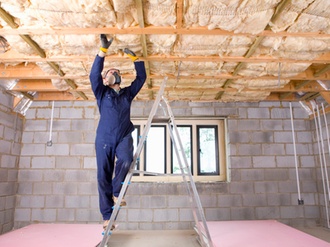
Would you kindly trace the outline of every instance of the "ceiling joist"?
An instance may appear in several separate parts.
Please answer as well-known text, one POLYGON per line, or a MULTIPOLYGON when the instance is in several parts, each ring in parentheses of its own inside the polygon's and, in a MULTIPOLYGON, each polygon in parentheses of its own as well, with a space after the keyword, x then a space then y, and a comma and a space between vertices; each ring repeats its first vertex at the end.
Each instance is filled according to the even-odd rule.
MULTIPOLYGON (((147 81, 137 98, 141 100, 152 100, 161 82, 167 75, 168 81, 166 91, 169 100, 183 99, 193 101, 222 101, 289 100, 314 99, 319 96, 329 99, 327 91, 316 80, 330 81, 330 32, 330 20, 327 8, 320 9, 316 1, 300 2, 285 0, 274 3, 249 1, 235 5, 218 5, 210 1, 191 1, 177 0, 173 2, 163 1, 155 3, 149 0, 134 0, 129 3, 116 0, 105 3, 107 11, 97 11, 101 6, 93 2, 83 8, 74 1, 68 0, 71 9, 62 6, 57 12, 53 11, 57 6, 52 2, 45 4, 40 0, 35 0, 24 5, 24 0, 14 3, 21 8, 7 8, 8 3, 1 5, 0 14, 0 36, 7 37, 14 36, 9 42, 11 49, 0 55, 0 81, 15 81, 16 85, 11 90, 16 93, 28 94, 36 92, 29 100, 94 100, 89 81, 89 72, 95 56, 93 46, 97 52, 99 33, 112 34, 115 40, 106 57, 107 67, 112 62, 121 69, 124 82, 134 79, 135 75, 131 61, 120 51, 125 47, 133 49, 146 64, 147 81), (94 14, 102 21, 102 25, 91 19, 94 14), (80 35, 79 42, 74 42, 74 35, 80 35), (59 22, 56 16, 64 19, 59 22)), ((326 0, 317 0, 321 2, 326 6, 326 0)))
POLYGON ((73 34, 78 35, 88 35, 93 34, 95 35, 104 33, 115 34, 132 34, 139 35, 143 34, 147 35, 151 34, 166 35, 194 35, 237 36, 254 37, 258 36, 269 37, 299 37, 312 38, 316 36, 323 38, 330 38, 330 33, 316 32, 274 32, 269 30, 265 30, 257 34, 246 33, 244 32, 237 33, 220 29, 209 29, 206 27, 191 27, 187 28, 169 27, 147 26, 143 28, 136 26, 138 27, 131 27, 119 28, 115 27, 87 28, 74 27, 74 28, 67 27, 55 28, 57 27, 49 28, 30 28, 8 29, 0 29, 0 35, 18 35, 22 34, 33 35, 69 35, 73 34))
MULTIPOLYGON (((315 58, 311 60, 304 59, 284 58, 278 58, 270 56, 241 57, 237 56, 197 56, 193 55, 191 56, 181 57, 170 55, 147 55, 147 57, 142 57, 139 59, 146 61, 153 62, 157 61, 176 62, 223 62, 240 63, 238 62, 247 63, 293 63, 295 64, 304 63, 325 64, 330 63, 330 53, 326 53, 319 57, 315 58)), ((92 60, 95 56, 79 55, 61 56, 42 58, 38 56, 23 56, 12 50, 5 53, 0 54, 0 58, 3 63, 24 62, 87 62, 92 60)), ((128 61, 127 57, 120 55, 107 55, 107 58, 113 61, 128 61)), ((330 69, 327 65, 326 70, 330 69)))
MULTIPOLYGON (((55 74, 55 73, 51 75, 44 72, 35 64, 30 63, 28 64, 22 64, 14 66, 5 66, 2 64, 0 64, 0 79, 69 79, 73 80, 78 79, 83 79, 88 80, 88 74, 83 75, 65 74, 66 75, 55 74)), ((244 75, 235 75, 227 73, 222 73, 220 72, 213 75, 180 75, 180 79, 217 80, 227 79, 230 80, 242 79, 259 80, 278 80, 278 75, 268 76, 257 76, 252 75, 248 76, 244 75)), ((301 74, 287 76, 280 79, 299 81, 311 80, 309 81, 318 80, 329 80, 330 76, 330 70, 328 70, 316 77, 315 77, 313 68, 308 68, 307 70, 300 73, 301 74)), ((165 75, 151 74, 148 76, 152 79, 163 79, 165 75)), ((134 78, 134 74, 124 74, 122 78, 127 78, 131 79, 134 78)), ((165 74, 170 79, 176 79, 177 74, 165 74)), ((299 89, 299 85, 297 85, 297 89, 299 89)), ((71 87, 76 89, 76 86, 71 87)), ((302 86, 306 84, 305 82, 302 86)))

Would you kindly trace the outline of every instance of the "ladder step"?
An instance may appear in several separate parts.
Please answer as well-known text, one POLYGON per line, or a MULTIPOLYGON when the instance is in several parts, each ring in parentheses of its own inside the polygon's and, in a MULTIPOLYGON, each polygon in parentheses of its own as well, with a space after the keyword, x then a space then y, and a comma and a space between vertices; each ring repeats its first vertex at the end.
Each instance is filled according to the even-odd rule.
POLYGON ((170 118, 168 117, 156 117, 158 118, 153 118, 152 121, 152 123, 166 123, 170 122, 170 118))
POLYGON ((161 176, 182 176, 182 174, 167 174, 163 173, 149 172, 145 171, 133 170, 135 171, 131 171, 135 174, 142 174, 146 175, 161 176))

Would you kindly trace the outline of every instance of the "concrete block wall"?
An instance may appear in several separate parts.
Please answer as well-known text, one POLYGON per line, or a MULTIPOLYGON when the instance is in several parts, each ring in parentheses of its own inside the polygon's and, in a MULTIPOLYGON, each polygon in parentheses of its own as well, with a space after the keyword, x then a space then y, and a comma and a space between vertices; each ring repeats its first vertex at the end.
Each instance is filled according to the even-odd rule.
POLYGON ((238 119, 232 119, 228 122, 230 138, 231 159, 231 181, 228 194, 232 196, 239 194, 240 198, 236 209, 231 207, 232 219, 277 219, 285 223, 292 225, 317 224, 320 218, 319 195, 316 186, 316 175, 317 171, 314 156, 313 145, 314 141, 311 129, 311 121, 307 119, 307 113, 298 105, 294 105, 293 112, 297 158, 299 168, 298 173, 300 179, 301 197, 304 201, 304 205, 298 205, 298 195, 291 123, 289 105, 285 103, 262 103, 258 104, 240 104, 238 119))
POLYGON ((322 115, 320 117, 316 117, 311 123, 313 132, 313 139, 315 140, 314 147, 314 151, 316 159, 317 166, 316 183, 317 190, 319 191, 319 199, 321 219, 321 226, 329 227, 330 222, 326 221, 329 219, 330 215, 327 215, 327 206, 329 209, 329 182, 328 180, 330 172, 329 165, 330 165, 329 144, 329 126, 325 126, 330 122, 330 114, 323 115, 323 111, 321 105, 319 105, 319 111, 322 115))
POLYGON ((11 112, 13 101, 13 97, 0 89, 0 235, 13 229, 14 223, 14 219, 15 201, 17 189, 17 183, 18 165, 21 146, 21 139, 23 122, 21 117, 11 112))
POLYGON ((33 104, 26 114, 26 121, 22 137, 22 148, 18 176, 19 182, 15 215, 15 227, 20 227, 35 222, 45 222, 50 223, 55 222, 82 223, 99 222, 100 218, 98 206, 94 142, 97 123, 96 109, 94 102, 55 102, 52 130, 50 133, 51 117, 51 103, 37 103, 33 104), (51 139, 52 145, 47 145, 51 139))
MULTIPOLYGON (((291 225, 316 224, 320 222, 319 192, 316 183, 317 172, 313 145, 314 141, 311 123, 305 110, 298 104, 293 104, 295 133, 301 181, 301 191, 305 204, 298 205, 297 189, 290 117, 288 103, 269 102, 261 103, 196 103, 195 102, 170 102, 175 116, 212 116, 227 117, 229 166, 230 182, 198 183, 197 186, 207 220, 236 220, 275 219, 291 225)), ((45 102, 35 102, 28 110, 22 138, 22 147, 18 178, 19 182, 15 215, 15 227, 20 227, 35 222, 93 223, 101 222, 98 206, 94 141, 98 117, 98 112, 95 102, 56 102, 52 138, 54 144, 50 147, 46 145, 49 138, 51 103, 45 102)), ((141 183, 131 183, 127 195, 128 207, 122 209, 118 221, 123 229, 191 229, 193 219, 185 190, 180 183, 141 183)), ((137 102, 133 103, 132 117, 148 116, 153 102, 137 102)))

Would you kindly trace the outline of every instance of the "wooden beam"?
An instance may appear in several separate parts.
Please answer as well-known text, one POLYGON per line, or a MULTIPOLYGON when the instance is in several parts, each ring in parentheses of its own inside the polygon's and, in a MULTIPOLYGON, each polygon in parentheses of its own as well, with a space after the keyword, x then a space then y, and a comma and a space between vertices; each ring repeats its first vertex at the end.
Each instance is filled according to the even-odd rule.
MULTIPOLYGON (((136 0, 137 11, 139 27, 142 28, 144 28, 145 27, 144 16, 142 0, 136 0)), ((146 34, 141 34, 141 41, 143 57, 146 58, 148 57, 148 54, 146 34)), ((150 89, 152 86, 150 78, 150 66, 148 61, 145 61, 145 67, 147 76, 146 83, 150 89)))
MULTIPOLYGON (((21 64, 14 66, 6 66, 0 63, 0 79, 18 79, 22 80, 27 79, 72 79, 70 80, 79 79, 83 79, 88 80, 88 75, 66 75, 62 76, 56 75, 50 75, 46 74, 35 64, 30 63, 26 65, 21 64)), ((258 77, 252 76, 244 76, 238 75, 234 76, 231 74, 222 73, 214 76, 196 75, 184 76, 180 75, 180 79, 194 79, 199 80, 203 79, 208 80, 218 80, 229 79, 234 80, 238 79, 255 80, 276 80, 279 78, 276 76, 262 76, 258 77)), ((284 78, 283 79, 298 81, 303 81, 308 80, 312 81, 317 79, 318 80, 329 80, 330 76, 330 71, 328 71, 316 78, 313 75, 313 70, 314 69, 310 68, 296 75, 284 78)), ((165 75, 158 75, 150 74, 149 77, 151 79, 163 79, 165 75)), ((129 79, 135 78, 135 75, 131 74, 124 74, 123 77, 129 79)), ((170 79, 177 79, 177 74, 165 74, 170 79)), ((299 89, 299 84, 296 88, 299 89)), ((71 88, 76 88, 75 86, 71 88)))
MULTIPOLYGON (((309 83, 313 81, 311 80, 305 80, 307 81, 303 81, 296 86, 295 89, 298 90, 309 83)), ((286 93, 285 93, 281 95, 280 94, 280 99, 283 99, 287 97, 292 93, 288 92, 286 93)))
POLYGON ((34 97, 33 96, 26 92, 21 92, 21 93, 24 97, 29 99, 33 101, 34 99, 34 97))
POLYGON ((49 66, 53 69, 55 73, 62 77, 66 74, 60 69, 59 65, 53 62, 47 62, 49 66))
POLYGON ((16 107, 20 102, 23 98, 15 96, 13 102, 13 109, 16 108, 16 107))
POLYGON ((34 99, 34 101, 63 101, 78 100, 82 100, 82 98, 77 98, 70 93, 68 92, 39 92, 34 99))
POLYGON ((276 93, 272 93, 263 101, 298 101, 300 100, 296 98, 295 95, 291 94, 290 96, 285 99, 281 99, 280 96, 280 94, 276 93))
POLYGON ((22 34, 37 35, 69 35, 73 34, 80 35, 88 35, 93 34, 98 35, 103 33, 120 34, 171 34, 194 35, 213 35, 236 36, 243 36, 254 37, 258 36, 275 37, 306 37, 313 38, 317 37, 322 38, 330 38, 330 33, 318 32, 274 32, 270 30, 264 30, 258 34, 244 33, 234 33, 233 31, 229 31, 218 29, 209 29, 206 27, 194 27, 182 28, 151 26, 147 26, 143 28, 137 27, 118 28, 116 27, 88 28, 71 27, 51 28, 26 28, 22 27, 18 29, 0 29, 0 35, 18 35, 22 34))
POLYGON ((13 91, 18 91, 22 92, 35 91, 41 92, 44 91, 59 91, 59 89, 54 86, 53 85, 49 79, 40 79, 38 80, 28 79, 26 80, 19 80, 15 86, 10 90, 13 91))
MULTIPOLYGON (((261 37, 257 37, 254 42, 245 55, 244 58, 250 58, 254 53, 256 49, 257 49, 261 42, 264 38, 265 37, 259 36, 261 37)), ((243 62, 239 62, 235 68, 233 72, 233 75, 237 75, 245 63, 243 62)), ((227 87, 231 82, 232 84, 232 80, 228 79, 224 84, 223 87, 227 87)), ((216 97, 216 100, 220 99, 222 97, 223 93, 219 92, 216 97)))
MULTIPOLYGON (((282 13, 285 9, 291 2, 291 0, 283 0, 285 1, 281 1, 276 8, 275 12, 272 17, 270 21, 271 22, 276 22, 281 15, 282 13)), ((266 30, 270 30, 270 27, 268 23, 266 30)))
MULTIPOLYGON (((35 97, 32 99, 35 101, 48 101, 55 100, 53 101, 76 100, 82 100, 81 96, 80 98, 75 97, 72 93, 68 92, 65 92, 59 91, 57 92, 41 92, 37 93, 35 97)), ((292 94, 284 100, 280 99, 280 94, 272 91, 268 97, 262 101, 300 101, 304 99, 299 98, 292 94)), ((239 91, 236 89, 229 89, 228 92, 234 93, 239 91)), ((254 92, 257 90, 249 90, 245 89, 247 90, 243 90, 243 92, 254 92)), ((186 89, 180 89, 182 90, 178 90, 178 92, 184 92, 188 90, 186 89)), ((204 91, 208 92, 212 92, 215 90, 209 89, 204 91)), ((147 89, 142 89, 141 92, 150 91, 147 89)), ((194 91, 196 90, 190 89, 189 90, 190 92, 194 91)), ((166 89, 166 91, 170 91, 170 89, 166 89)), ((95 100, 93 99, 86 99, 89 100, 95 100)), ((196 91, 200 91, 197 88, 196 91)), ((315 93, 311 95, 316 95, 315 93)), ((218 90, 222 90, 224 89, 220 89, 218 90)), ((152 90, 156 90, 156 87, 155 89, 152 90)), ((226 91, 227 93, 227 88, 226 91)))
MULTIPOLYGON (((272 62, 277 63, 304 63, 325 64, 330 63, 330 52, 312 60, 302 60, 290 58, 277 58, 270 56, 245 57, 229 56, 193 56, 181 57, 170 55, 148 55, 140 59, 142 60, 151 62, 154 61, 167 61, 169 62, 174 61, 205 62, 235 62, 258 63, 268 63, 272 62)), ((13 50, 10 50, 5 53, 0 54, 0 61, 4 63, 16 62, 81 62, 85 62, 93 60, 95 58, 92 56, 80 55, 64 56, 64 55, 53 57, 46 58, 42 58, 38 56, 29 56, 17 53, 13 50)), ((107 58, 113 61, 125 61, 130 59, 126 57, 121 55, 108 55, 107 58)))
POLYGON ((26 35, 20 35, 20 36, 34 51, 42 58, 46 58, 46 54, 43 49, 40 48, 40 47, 30 36, 26 35))
POLYGON ((182 28, 183 20, 183 0, 177 0, 176 5, 176 27, 177 29, 181 29, 182 28))
POLYGON ((11 28, 16 29, 20 26, 16 23, 15 22, 13 17, 1 7, 0 8, 0 16, 11 28))
POLYGON ((260 36, 258 37, 257 37, 252 45, 249 49, 247 53, 246 53, 244 57, 246 58, 250 58, 255 52, 256 50, 259 46, 262 41, 265 37, 264 36, 260 36))
POLYGON ((306 94, 300 97, 299 98, 300 101, 308 101, 313 99, 319 95, 318 93, 312 92, 307 92, 306 94))
MULTIPOLYGON (((299 85, 297 85, 296 89, 300 89, 298 88, 306 85, 312 81, 312 80, 316 80, 322 75, 323 75, 327 74, 330 69, 330 65, 329 64, 327 65, 320 70, 314 73, 313 74, 314 79, 307 79, 304 81, 299 85)), ((280 97, 283 99, 289 96, 290 93, 285 93, 287 94, 284 94, 280 97)), ((309 95, 305 95, 306 97, 309 95)), ((325 80, 327 80, 326 78, 325 80)))
POLYGON ((330 105, 330 92, 320 92, 320 94, 326 102, 330 105))
POLYGON ((138 23, 140 28, 144 28, 145 26, 144 20, 144 16, 143 7, 142 0, 135 0, 135 1, 137 12, 138 23))
MULTIPOLYGON (((73 89, 77 89, 77 86, 71 78, 64 77, 65 74, 60 70, 58 70, 58 75, 50 75, 52 76, 47 75, 35 64, 29 63, 31 64, 23 65, 25 64, 21 64, 14 66, 5 66, 4 64, 0 64, 0 79, 61 79, 65 80, 68 85, 73 89)), ((84 99, 87 99, 83 92, 77 92, 78 95, 84 99)), ((49 63, 53 65, 54 70, 60 67, 54 63, 49 63)))
MULTIPOLYGON (((271 94, 264 100, 268 101, 272 100, 279 101, 294 101, 309 100, 316 97, 320 94, 325 96, 326 94, 328 101, 330 97, 329 92, 325 90, 321 91, 317 91, 317 88, 313 91, 308 91, 306 96, 298 98, 296 94, 292 94, 296 91, 295 90, 293 85, 288 85, 283 88, 275 89, 253 89, 245 88, 241 90, 234 88, 224 88, 220 87, 212 88, 203 88, 203 93, 211 93, 217 91, 233 93, 239 92, 267 92, 271 94), (291 93, 287 98, 283 99, 280 98, 280 92, 285 92, 288 91, 291 93)), ((64 91, 56 91, 49 81, 48 83, 48 87, 42 86, 42 89, 37 93, 35 97, 32 97, 34 101, 37 100, 78 100, 82 100, 82 97, 77 98, 77 93, 82 91, 92 94, 91 89, 74 90, 64 91)), ((175 91, 182 93, 188 90, 197 92, 201 90, 200 88, 187 87, 187 88, 181 87, 183 88, 176 88, 175 91)), ((141 89, 142 94, 153 92, 159 90, 159 87, 155 87, 149 90, 146 86, 141 89)), ((19 91, 24 94, 29 90, 34 90, 28 87, 19 91)), ((18 89, 14 87, 13 91, 16 91, 23 86, 19 84, 18 89)), ((171 87, 164 90, 167 92, 172 91, 171 87)), ((40 84, 42 85, 47 83, 46 80, 40 84)), ((35 84, 39 82, 29 82, 32 84, 35 84)), ((88 98, 84 100, 89 100, 88 98)))
POLYGON ((214 99, 217 100, 221 99, 221 98, 224 93, 224 91, 220 90, 219 91, 216 95, 214 99))
POLYGON ((76 94, 78 94, 80 98, 84 100, 88 100, 88 97, 83 93, 85 92, 77 91, 76 94))
POLYGON ((315 73, 314 76, 317 77, 329 71, 330 69, 330 64, 327 65, 320 70, 315 73))
MULTIPOLYGON (((10 91, 28 92, 28 91, 47 92, 56 92, 60 90, 53 85, 50 80, 46 79, 47 80, 34 80, 31 79, 27 80, 19 80, 17 83, 10 91)), ((325 92, 329 92, 317 83, 314 81, 309 84, 305 86, 298 89, 295 88, 295 85, 292 81, 283 87, 279 88, 259 88, 255 89, 249 88, 245 88, 239 91, 256 91, 261 92, 259 91, 270 92, 290 92, 288 93, 297 92, 322 92, 327 93, 325 92)), ((214 90, 224 91, 229 92, 238 92, 238 89, 234 88, 230 88, 216 87, 217 86, 210 88, 203 88, 202 91, 209 92, 214 92, 214 90)), ((182 92, 188 90, 186 89, 199 91, 202 90, 198 87, 190 87, 192 86, 186 87, 183 86, 175 88, 175 91, 182 92)), ((87 92, 91 92, 91 88, 78 88, 76 89, 70 89, 65 91, 72 92, 78 91, 87 92)), ((154 91, 154 90, 158 91, 160 87, 154 87, 151 89, 147 87, 144 87, 143 90, 148 91, 154 91)), ((166 88, 165 91, 172 91, 172 88, 166 88)))
POLYGON ((14 66, 6 65, 1 63, 0 66, 0 79, 14 79, 25 78, 27 79, 37 77, 44 77, 48 75, 39 68, 36 64, 32 63, 23 64, 23 63, 14 66))

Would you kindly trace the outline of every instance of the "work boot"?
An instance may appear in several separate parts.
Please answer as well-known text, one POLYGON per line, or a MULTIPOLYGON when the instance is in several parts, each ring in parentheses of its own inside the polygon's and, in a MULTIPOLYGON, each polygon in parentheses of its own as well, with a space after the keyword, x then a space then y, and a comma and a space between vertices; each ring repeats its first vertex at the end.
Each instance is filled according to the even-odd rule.
MULTIPOLYGON (((111 220, 105 220, 103 224, 103 226, 104 232, 106 230, 110 221, 111 220)), ((109 230, 113 231, 115 229, 115 225, 112 225, 111 229, 109 230)))
MULTIPOLYGON (((127 204, 124 198, 123 197, 120 204, 121 208, 122 206, 126 206, 127 204)), ((113 196, 114 205, 117 204, 118 200, 118 197, 113 196)))

